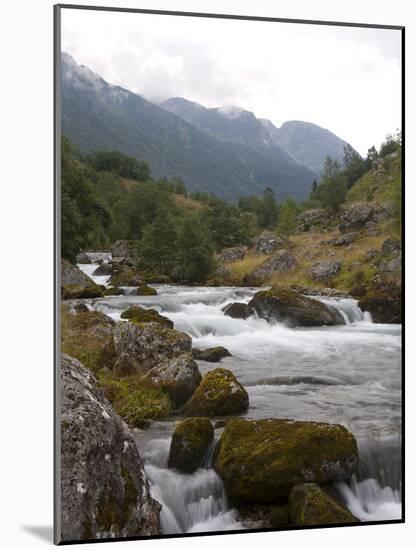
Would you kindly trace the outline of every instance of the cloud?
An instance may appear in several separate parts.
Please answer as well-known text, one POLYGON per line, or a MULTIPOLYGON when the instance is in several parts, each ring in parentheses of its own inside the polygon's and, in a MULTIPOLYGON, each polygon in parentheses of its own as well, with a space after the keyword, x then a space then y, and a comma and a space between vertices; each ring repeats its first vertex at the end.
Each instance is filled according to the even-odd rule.
POLYGON ((257 116, 270 119, 278 126, 287 120, 306 120, 327 128, 354 145, 363 155, 372 144, 379 145, 387 133, 395 131, 400 125, 401 99, 401 56, 399 31, 244 21, 178 17, 128 13, 62 10, 62 49, 70 53, 77 61, 89 67, 111 83, 120 85, 157 102, 173 96, 183 97, 210 107, 234 105, 254 112, 257 116))

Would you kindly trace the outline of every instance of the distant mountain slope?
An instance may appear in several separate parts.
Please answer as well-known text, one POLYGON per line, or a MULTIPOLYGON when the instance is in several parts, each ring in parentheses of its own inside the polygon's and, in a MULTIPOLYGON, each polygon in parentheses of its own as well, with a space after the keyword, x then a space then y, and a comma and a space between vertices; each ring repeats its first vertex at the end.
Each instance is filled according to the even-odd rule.
POLYGON ((279 129, 270 121, 265 119, 261 119, 262 124, 267 130, 275 143, 279 145, 284 149, 296 160, 318 174, 321 174, 327 155, 342 162, 343 158, 343 148, 347 143, 331 132, 317 125, 308 122, 298 121, 287 121, 279 129))
POLYGON ((149 162, 154 178, 180 176, 189 189, 212 192, 229 200, 235 200, 242 195, 259 194, 269 185, 280 200, 288 196, 300 199, 307 197, 313 180, 313 173, 291 159, 288 155, 272 156, 245 144, 219 140, 193 126, 178 116, 121 87, 111 85, 85 67, 78 65, 72 57, 62 53, 62 132, 83 151, 106 150, 115 149, 149 162))

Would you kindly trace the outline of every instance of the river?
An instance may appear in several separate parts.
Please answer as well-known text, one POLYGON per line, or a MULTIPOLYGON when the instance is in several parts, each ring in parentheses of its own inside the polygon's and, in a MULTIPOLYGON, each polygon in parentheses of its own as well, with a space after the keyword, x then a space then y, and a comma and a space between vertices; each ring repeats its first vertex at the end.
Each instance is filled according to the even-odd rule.
MULTIPOLYGON (((246 320, 234 319, 224 315, 221 308, 234 301, 248 302, 258 288, 192 287, 155 284, 159 296, 140 297, 127 295, 89 301, 92 308, 119 320, 122 311, 133 304, 154 308, 173 321, 176 329, 187 332, 192 338, 194 347, 205 348, 222 345, 233 355, 217 363, 198 362, 202 374, 219 366, 230 369, 249 392, 250 407, 243 416, 250 419, 269 418, 288 418, 345 424, 358 440, 360 458, 359 471, 349 483, 337 483, 336 488, 353 514, 363 521, 401 519, 401 325, 372 324, 370 316, 360 311, 355 300, 318 298, 340 310, 346 322, 344 326, 316 328, 289 328, 280 323, 272 325, 253 317, 246 320)), ((154 421, 146 431, 135 430, 136 441, 150 481, 153 495, 163 506, 161 517, 164 534, 251 528, 252 524, 241 522, 236 511, 228 506, 222 482, 211 467, 211 458, 207 457, 204 466, 189 476, 166 468, 171 436, 176 418, 162 422, 154 421)), ((90 276, 96 265, 79 266, 90 276)), ((107 278, 101 276, 96 282, 105 283, 107 278)), ((215 430, 216 438, 221 430, 215 430)))

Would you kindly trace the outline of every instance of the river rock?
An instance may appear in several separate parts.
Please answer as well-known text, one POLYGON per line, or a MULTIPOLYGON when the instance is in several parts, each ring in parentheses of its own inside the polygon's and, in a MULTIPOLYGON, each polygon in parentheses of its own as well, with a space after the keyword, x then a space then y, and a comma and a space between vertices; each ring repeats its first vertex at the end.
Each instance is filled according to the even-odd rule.
POLYGON ((114 296, 123 295, 124 293, 122 289, 118 287, 107 287, 103 292, 103 294, 105 297, 110 296, 114 296))
POLYGON ((226 425, 215 451, 214 460, 214 468, 223 480, 228 498, 235 503, 272 503, 287 498, 292 487, 307 482, 326 483, 349 479, 357 469, 358 459, 357 443, 353 435, 344 427, 340 425, 312 422, 301 422, 274 419, 249 421, 240 419, 232 419, 226 425))
POLYGON ((117 258, 126 264, 134 265, 136 253, 137 245, 138 241, 130 240, 117 240, 113 245, 111 249, 112 257, 117 258))
POLYGON ((281 237, 269 231, 264 231, 261 235, 257 237, 252 240, 252 245, 257 253, 268 254, 280 249, 287 248, 289 245, 289 241, 285 237, 281 237))
POLYGON ((190 353, 183 353, 175 357, 164 359, 149 371, 142 379, 142 381, 150 381, 151 385, 163 389, 169 396, 174 407, 177 408, 181 406, 192 396, 202 379, 197 363, 193 359, 190 353))
POLYGON ((361 298, 358 303, 359 307, 364 311, 368 311, 371 315, 372 319, 374 323, 381 323, 402 324, 402 292, 401 285, 391 282, 379 286, 378 288, 373 288, 368 291, 366 295, 361 298))
POLYGON ((223 249, 218 256, 218 261, 222 263, 230 263, 242 260, 246 254, 246 248, 243 246, 236 246, 238 247, 227 248, 223 249))
POLYGON ((116 359, 113 338, 115 323, 111 318, 100 312, 94 311, 82 311, 71 314, 64 305, 61 309, 61 343, 63 352, 69 354, 79 360, 87 367, 95 372, 105 367, 112 369, 116 359))
POLYGON ((61 259, 61 295, 63 299, 93 298, 103 296, 103 291, 99 286, 95 284, 93 280, 80 270, 77 266, 73 265, 68 261, 64 259, 61 259))
POLYGON ((219 362, 222 358, 231 356, 231 353, 225 348, 221 346, 217 346, 219 347, 210 348, 202 350, 195 348, 192 349, 192 354, 194 359, 199 360, 210 362, 219 362))
POLYGON ((82 251, 78 253, 76 257, 76 264, 88 264, 92 263, 90 258, 88 254, 86 252, 82 251))
POLYGON ((173 468, 185 473, 192 473, 198 469, 202 464, 205 457, 213 440, 214 432, 211 422, 206 418, 188 418, 176 424, 171 441, 168 463, 169 468, 173 468))
POLYGON ((114 340, 117 357, 115 368, 119 374, 130 374, 139 373, 144 374, 149 370, 165 359, 176 357, 181 354, 191 351, 191 338, 186 334, 163 326, 158 323, 144 323, 140 324, 128 322, 120 322, 116 324, 114 331, 114 340))
POLYGON ((109 282, 113 286, 131 286, 138 287, 146 284, 142 276, 136 268, 122 264, 118 263, 112 265, 113 268, 111 277, 109 282))
POLYGON ((96 276, 104 276, 111 275, 112 273, 112 264, 111 264, 107 262, 103 262, 94 270, 93 275, 96 276))
POLYGON ((304 296, 292 290, 274 286, 269 290, 257 292, 248 304, 256 313, 261 318, 265 319, 269 322, 286 322, 291 326, 321 326, 326 325, 331 326, 344 324, 344 319, 338 311, 315 299, 304 296))
POLYGON ((244 277, 244 283, 248 285, 256 286, 268 281, 277 274, 288 273, 292 271, 297 267, 298 263, 295 257, 291 253, 286 250, 279 250, 263 262, 250 273, 244 277))
POLYGON ((145 309, 139 306, 132 306, 125 310, 121 314, 121 318, 129 320, 136 323, 147 323, 154 322, 160 324, 169 328, 174 328, 174 325, 172 321, 166 317, 161 315, 154 309, 145 309))
POLYGON ((162 507, 152 497, 143 464, 130 431, 118 416, 97 386, 97 381, 79 362, 63 354, 61 364, 61 438, 60 461, 61 483, 61 539, 66 542, 102 538, 142 536, 161 534, 159 514, 162 507))
POLYGON ((224 416, 243 412, 249 407, 249 398, 247 392, 239 382, 231 371, 221 368, 216 368, 205 375, 191 398, 185 405, 181 412, 186 416, 193 416, 197 417, 206 416, 224 416))
POLYGON ((299 526, 324 525, 356 523, 360 521, 350 513, 346 508, 341 505, 329 494, 315 483, 306 483, 294 486, 291 490, 289 496, 289 509, 292 525, 299 526))
POLYGON ((156 289, 153 288, 145 284, 141 284, 136 290, 135 295, 140 296, 154 296, 158 294, 156 290, 156 289))
POLYGON ((247 304, 238 302, 233 303, 229 304, 222 309, 225 315, 229 316, 233 318, 246 319, 250 316, 254 314, 254 312, 251 307, 247 304))
POLYGON ((340 261, 323 261, 313 264, 307 271, 308 276, 316 281, 322 282, 328 281, 334 278, 339 272, 341 270, 342 264, 340 261))

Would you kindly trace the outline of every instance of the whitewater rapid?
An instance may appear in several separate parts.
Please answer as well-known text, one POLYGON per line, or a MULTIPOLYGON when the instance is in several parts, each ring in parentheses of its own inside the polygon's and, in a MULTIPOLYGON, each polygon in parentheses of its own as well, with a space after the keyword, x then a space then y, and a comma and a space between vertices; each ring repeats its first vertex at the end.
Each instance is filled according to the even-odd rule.
MULTIPOLYGON (((258 289, 222 287, 218 288, 155 285, 159 296, 139 297, 128 295, 92 300, 89 306, 118 320, 124 309, 135 304, 154 308, 173 321, 176 329, 187 332, 192 338, 194 347, 202 348, 223 345, 233 354, 219 363, 234 373, 249 393, 250 407, 243 416, 247 418, 287 418, 342 423, 357 437, 360 456, 359 470, 350 483, 338 483, 336 488, 351 512, 363 521, 399 519, 401 515, 401 326, 373 324, 369 315, 362 313, 354 299, 315 297, 339 310, 346 322, 344 326, 292 329, 279 322, 272 325, 258 318, 234 319, 224 315, 221 309, 235 301, 247 303, 258 289)), ((238 519, 236 511, 229 508, 221 481, 208 462, 192 475, 181 474, 167 468, 168 451, 175 420, 153 422, 146 431, 136 431, 136 441, 144 461, 154 497, 163 505, 161 518, 163 533, 197 532, 209 530, 242 529, 247 526, 238 519)), ((198 361, 202 374, 219 365, 198 361)))

